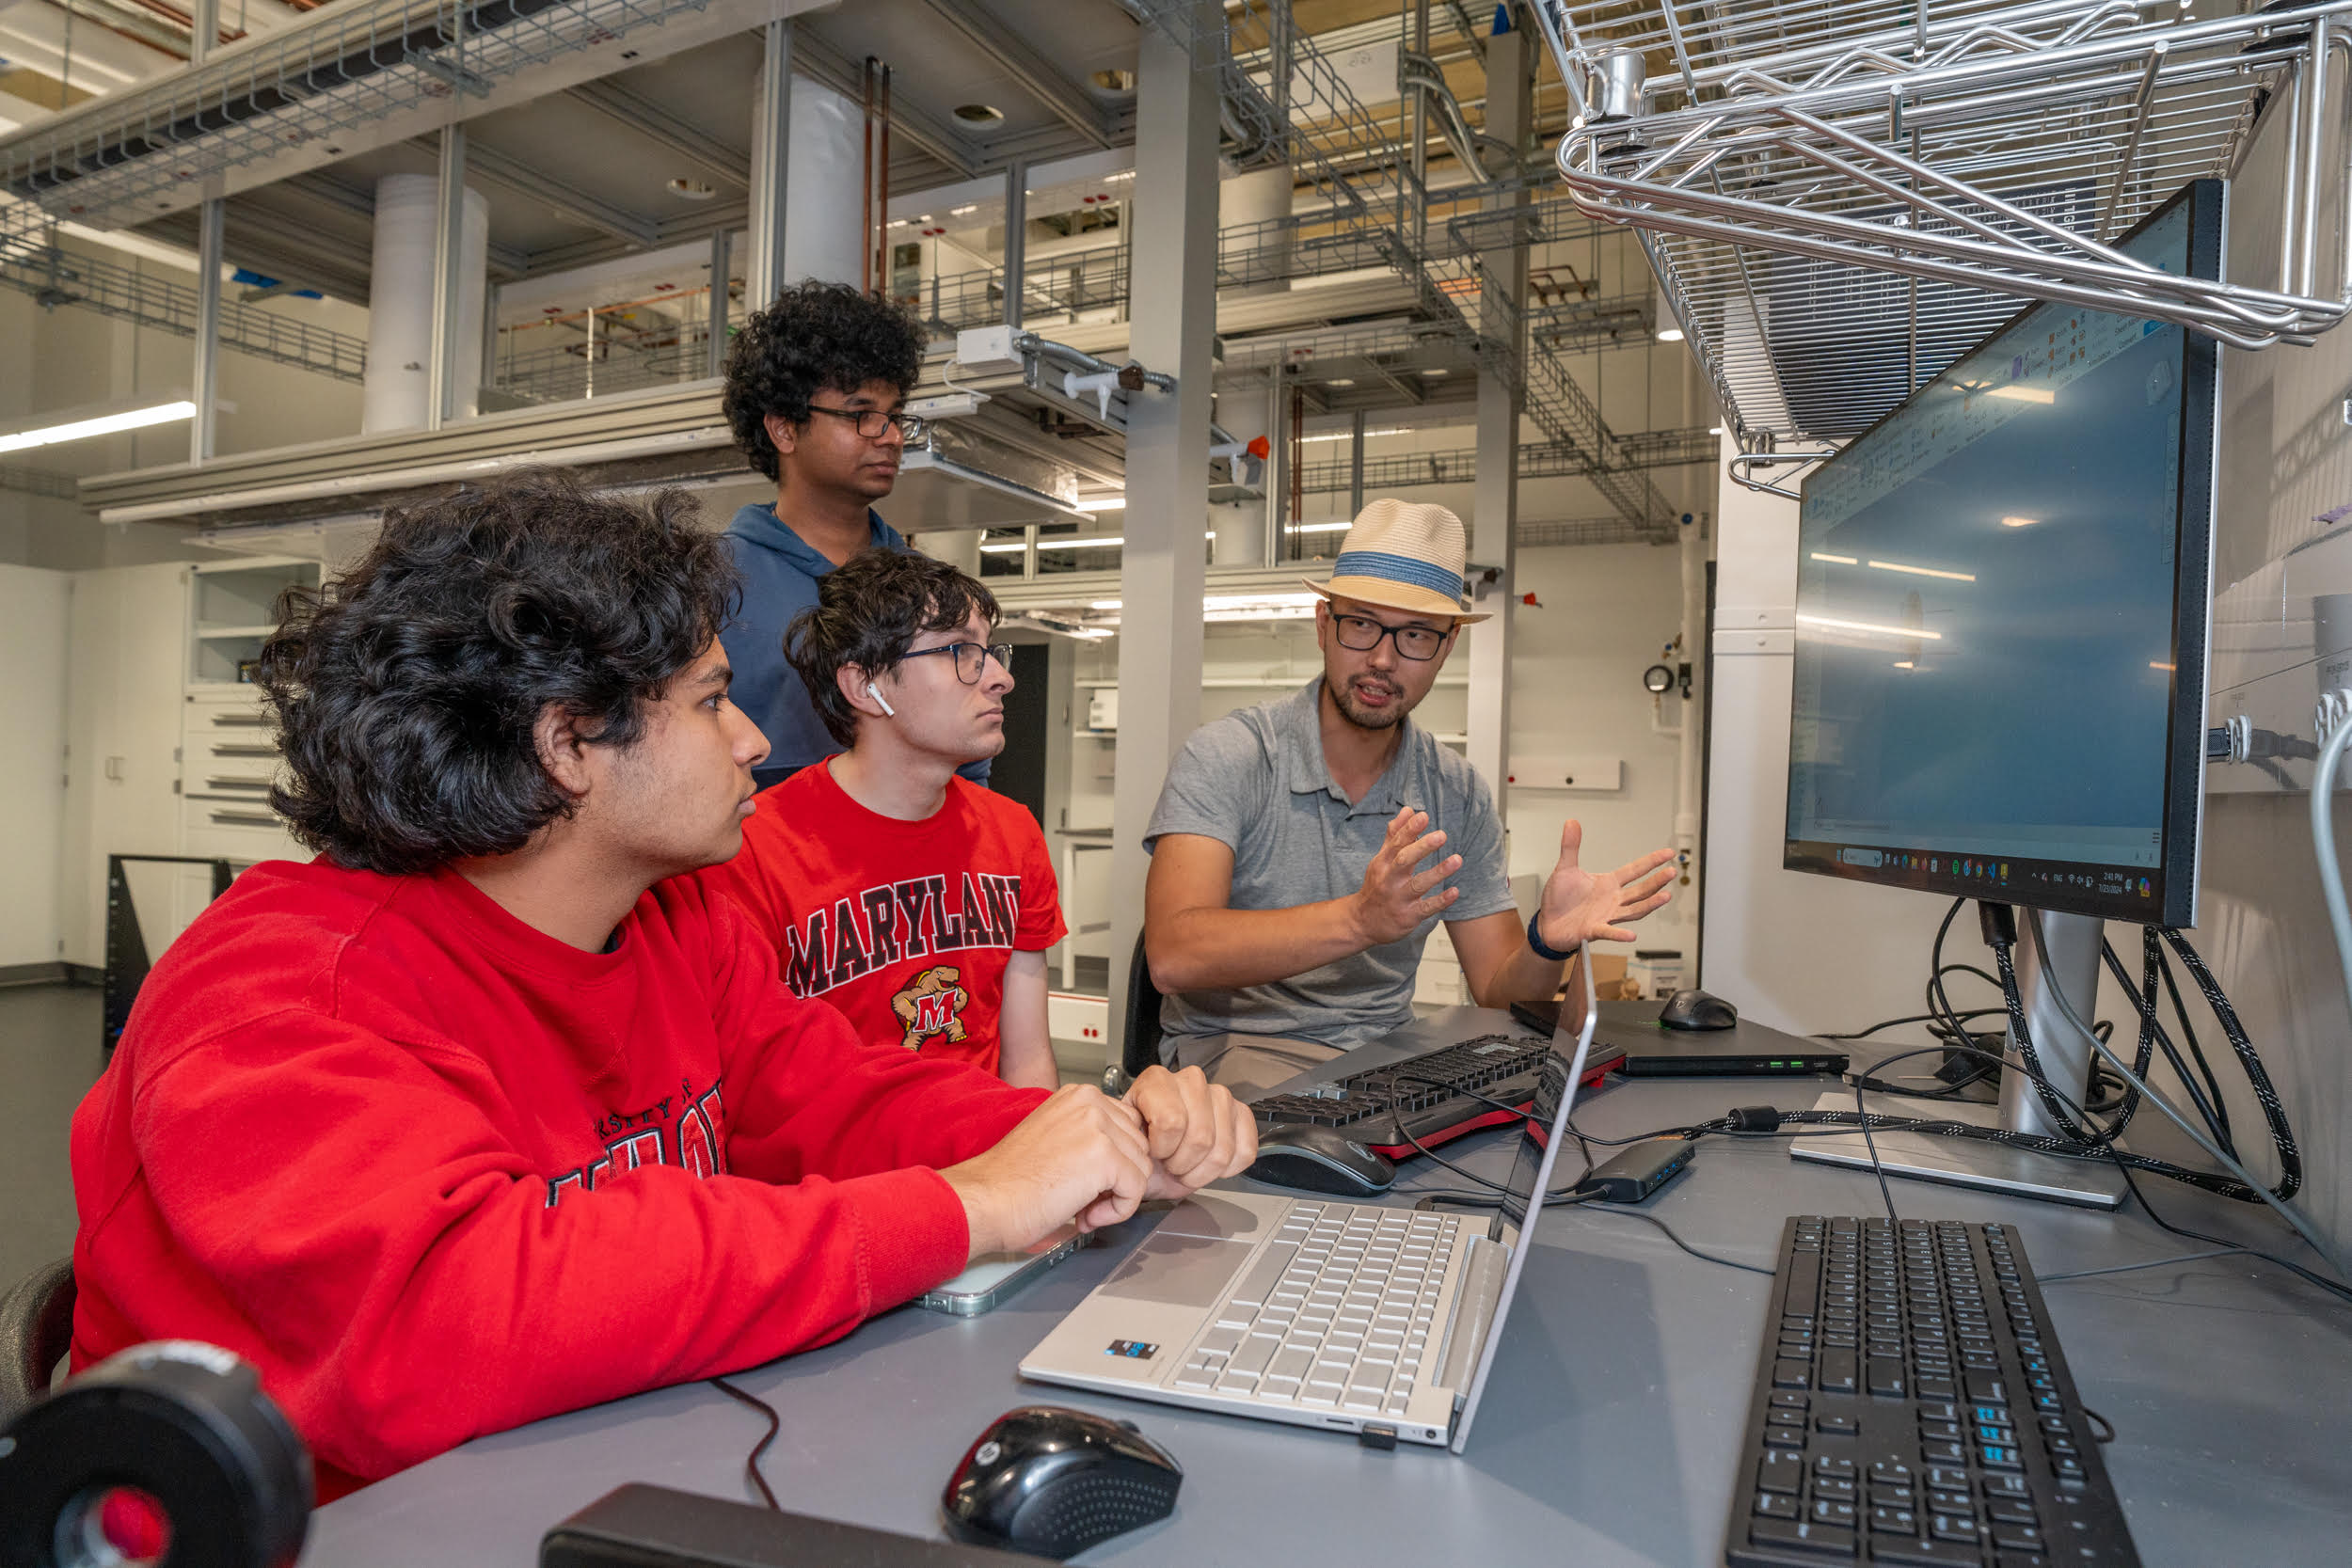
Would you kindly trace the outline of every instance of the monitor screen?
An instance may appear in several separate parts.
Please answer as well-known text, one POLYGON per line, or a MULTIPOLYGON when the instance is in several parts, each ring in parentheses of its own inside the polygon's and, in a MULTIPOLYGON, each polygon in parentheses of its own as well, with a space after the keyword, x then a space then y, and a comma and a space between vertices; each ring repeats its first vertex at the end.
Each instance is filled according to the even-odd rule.
MULTIPOLYGON (((1785 865, 1791 869, 2144 923, 2192 924, 2202 740, 2217 353, 2211 341, 2151 320, 2056 302, 2029 307, 1806 478, 1801 509, 1785 865)), ((2222 219, 2218 182, 2193 183, 2115 246, 2174 274, 2217 277, 2222 219)))

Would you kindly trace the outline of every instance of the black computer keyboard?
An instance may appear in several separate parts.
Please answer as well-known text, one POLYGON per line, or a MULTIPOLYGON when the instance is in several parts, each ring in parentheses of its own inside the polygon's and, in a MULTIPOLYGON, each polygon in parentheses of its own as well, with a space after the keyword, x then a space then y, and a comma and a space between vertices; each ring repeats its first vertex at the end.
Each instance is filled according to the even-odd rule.
POLYGON ((1256 1101, 1251 1108, 1263 1122, 1322 1125, 1341 1130, 1359 1142, 1394 1155, 1410 1152, 1410 1146, 1397 1130, 1400 1120, 1405 1132, 1426 1145, 1515 1117, 1493 1102, 1498 1101, 1523 1113, 1534 1099, 1540 1069, 1551 1051, 1550 1042, 1518 1036, 1488 1035, 1349 1075, 1316 1093, 1275 1095, 1256 1101))
POLYGON ((1740 1568, 1807 1568, 1855 1561, 1921 1568, 2108 1568, 2138 1560, 2016 1232, 2005 1225, 1797 1216, 1787 1223, 1726 1544, 1726 1560, 1740 1568))

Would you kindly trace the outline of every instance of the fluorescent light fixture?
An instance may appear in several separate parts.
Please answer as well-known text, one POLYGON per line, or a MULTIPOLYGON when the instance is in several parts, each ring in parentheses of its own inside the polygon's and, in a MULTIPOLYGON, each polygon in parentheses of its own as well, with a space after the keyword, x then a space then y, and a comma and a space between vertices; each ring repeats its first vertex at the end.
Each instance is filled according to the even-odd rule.
POLYGON ((1869 567, 1906 574, 1945 579, 1973 582, 1977 579, 1973 574, 1886 562, 1873 559, 1867 562, 1869 567))
POLYGON ((1679 326, 1669 325, 1659 329, 1655 335, 1658 341, 1664 342, 1678 342, 1684 341, 1685 333, 1679 326))
POLYGON ((975 203, 968 203, 949 209, 949 215, 957 217, 969 215, 978 211, 978 205, 975 203))
POLYGON ((1286 531, 1302 534, 1344 531, 1354 525, 1345 519, 1321 522, 1286 525, 1286 531))
MULTIPOLYGON (((1251 594, 1208 594, 1202 600, 1204 611, 1270 610, 1287 609, 1311 609, 1321 596, 1310 592, 1295 592, 1251 594)), ((1088 608, 1094 610, 1119 610, 1124 607, 1121 598, 1090 601, 1088 608)))
POLYGON ((1123 510, 1126 504, 1122 495, 1084 499, 1075 503, 1075 510, 1083 513, 1093 514, 1123 510))
POLYGON ((1129 169, 1109 174, 1103 177, 1103 182, 1120 182, 1132 181, 1136 177, 1136 170, 1129 169))
POLYGON ((1719 425, 1708 427, 1708 434, 1719 436, 1724 434, 1725 427, 1719 425))
POLYGON ((1860 564, 1858 558, 1816 551, 1810 553, 1810 559, 1817 562, 1840 564, 1860 564))
POLYGON ((1800 613, 1794 618, 1801 624, 1833 629, 1908 639, 1941 640, 1942 634, 1921 628, 1856 622, 1800 613))
POLYGON ((1914 670, 1915 666, 1914 661, 1909 660, 1894 661, 1893 667, 1899 670, 1914 670))
POLYGON ((1344 377, 1334 377, 1327 380, 1327 385, 1335 388, 1352 388, 1356 383, 1354 378, 1344 377))
POLYGON ((0 436, 0 452, 14 451, 74 441, 191 419, 196 411, 194 402, 183 400, 167 404, 0 436))
POLYGON ((2013 384, 1990 389, 1987 395, 2036 404, 2051 404, 2055 403, 2056 392, 2054 388, 2032 387, 2013 384))
POLYGON ((2021 515, 2004 515, 1999 520, 2002 526, 2014 529, 2037 525, 2039 519, 2021 515))
POLYGON ((1433 368, 1423 370, 1419 372, 1423 378, 1441 378, 1451 373, 1448 368, 1433 368))
MULTIPOLYGON (((1345 441, 1353 439, 1353 433, 1349 431, 1317 433, 1300 437, 1300 445, 1345 441)), ((1412 433, 1408 427, 1388 427, 1375 429, 1367 429, 1363 434, 1367 438, 1398 436, 1412 433)))
MULTIPOLYGON (((1123 537, 1119 535, 1083 536, 1043 535, 1037 540, 1040 551, 1099 548, 1117 548, 1123 546, 1123 537)), ((979 548, 982 553, 1020 553, 1027 548, 1026 541, 1001 541, 982 544, 979 548)), ((1078 510, 1110 510, 1124 506, 1122 500, 1091 507, 1080 502, 1078 510)), ((1213 542, 1216 536, 1213 531, 1203 532, 1204 542, 1213 542)), ((1092 608, 1106 608, 1099 605, 1092 608)))
POLYGON ((909 226, 910 220, 906 219, 889 220, 886 226, 887 229, 896 230, 909 226))

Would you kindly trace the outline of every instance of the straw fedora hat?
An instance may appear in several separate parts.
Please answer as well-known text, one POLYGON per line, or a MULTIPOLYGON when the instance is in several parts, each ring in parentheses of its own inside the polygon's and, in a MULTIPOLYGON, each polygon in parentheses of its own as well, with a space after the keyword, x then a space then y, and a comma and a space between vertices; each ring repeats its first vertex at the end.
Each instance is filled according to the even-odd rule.
POLYGON ((1456 515, 1444 507, 1383 498, 1366 505, 1349 529, 1327 583, 1307 582, 1307 586, 1327 599, 1340 597, 1387 609, 1453 617, 1463 623, 1484 622, 1489 614, 1472 611, 1463 594, 1466 541, 1464 526, 1456 515))

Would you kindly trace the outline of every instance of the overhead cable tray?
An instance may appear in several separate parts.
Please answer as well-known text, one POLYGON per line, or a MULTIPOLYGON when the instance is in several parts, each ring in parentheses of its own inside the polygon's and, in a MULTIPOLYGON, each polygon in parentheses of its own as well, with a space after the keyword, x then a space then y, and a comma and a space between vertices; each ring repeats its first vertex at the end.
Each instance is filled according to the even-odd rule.
POLYGON ((2312 341, 2352 309, 2352 267, 2335 241, 2323 255, 2323 220, 2345 210, 2352 163, 2341 157, 2352 85, 2327 80, 2330 55, 2352 55, 2352 0, 2330 0, 2201 21, 2185 0, 1648 0, 1635 5, 1539 0, 1537 14, 1577 111, 1556 160, 1576 204, 1590 216, 1641 229, 1665 295, 1736 420, 1741 446, 1755 452, 1784 437, 1841 438, 1864 429, 2029 299, 2072 302, 2179 324, 2245 350, 2312 341), (2217 281, 2171 276, 2120 253, 2111 243, 2190 180, 2234 175, 2259 121, 2285 116, 2285 201, 2275 277, 2217 281))

